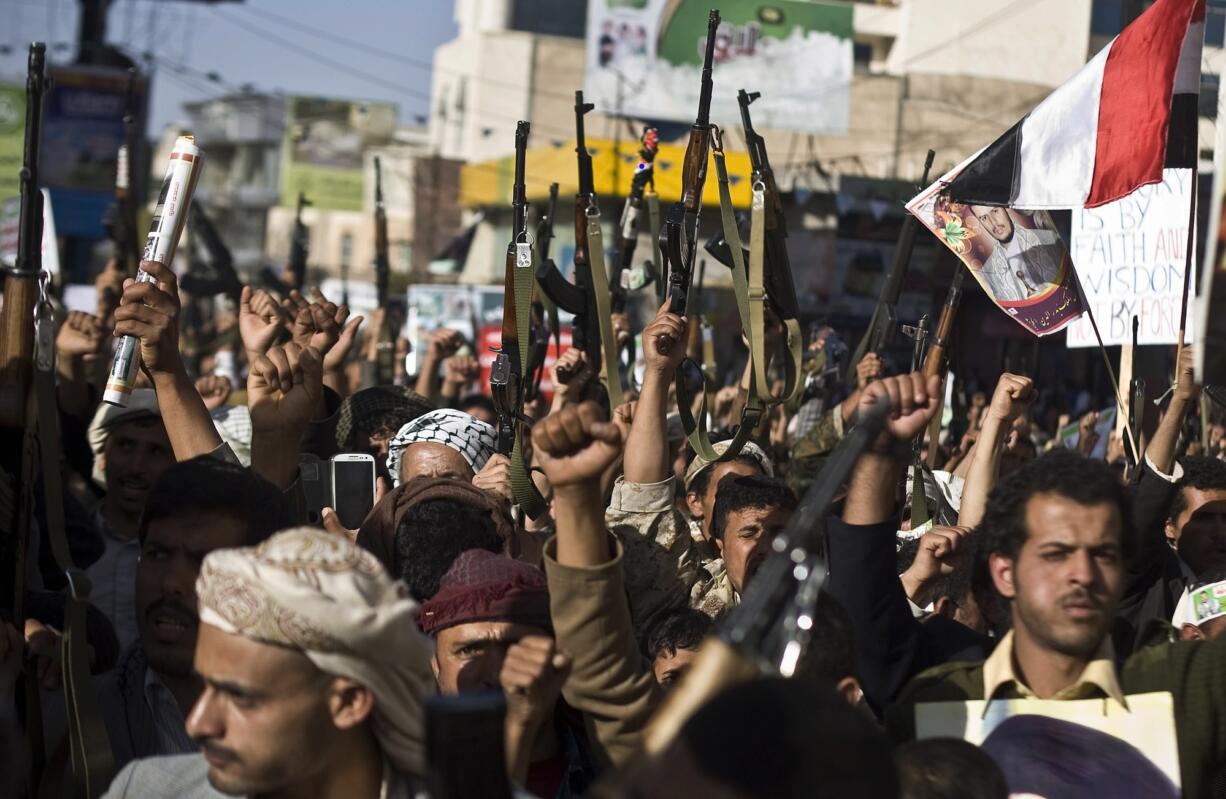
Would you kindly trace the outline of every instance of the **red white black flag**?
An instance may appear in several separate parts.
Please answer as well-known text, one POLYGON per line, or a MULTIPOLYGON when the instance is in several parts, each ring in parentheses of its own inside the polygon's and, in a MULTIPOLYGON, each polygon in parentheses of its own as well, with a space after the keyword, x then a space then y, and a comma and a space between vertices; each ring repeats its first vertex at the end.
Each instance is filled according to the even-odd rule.
POLYGON ((1158 0, 1072 77, 1006 133, 976 156, 947 186, 948 197, 954 202, 1036 209, 1095 207, 1123 198, 1141 186, 1163 181, 1163 168, 1194 168, 1197 156, 1197 127, 1201 56, 1204 34, 1205 0, 1158 0))

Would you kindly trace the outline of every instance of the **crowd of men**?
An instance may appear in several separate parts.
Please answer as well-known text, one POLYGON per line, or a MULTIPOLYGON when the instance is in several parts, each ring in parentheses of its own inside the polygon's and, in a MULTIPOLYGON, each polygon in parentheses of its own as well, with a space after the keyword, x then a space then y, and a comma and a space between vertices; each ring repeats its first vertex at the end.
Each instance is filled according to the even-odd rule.
MULTIPOLYGON (((311 796, 364 799, 427 796, 436 760, 450 758, 514 796, 899 797, 906 799, 1001 799, 1009 795, 1226 797, 1226 600, 1226 428, 1209 426, 1208 445, 1184 423, 1202 410, 1189 347, 1181 353, 1172 393, 1138 463, 1124 469, 1120 441, 1097 459, 1092 415, 1072 449, 1041 423, 1032 379, 1007 373, 940 429, 938 466, 913 479, 913 439, 924 437, 941 405, 941 381, 891 370, 877 353, 865 356, 849 381, 815 386, 798 406, 776 403, 735 458, 713 461, 693 455, 675 402, 688 320, 661 308, 643 328, 641 366, 625 404, 609 412, 586 397, 603 378, 573 349, 556 362, 552 403, 529 406, 528 464, 549 511, 534 521, 516 508, 510 459, 496 452, 496 417, 458 332, 435 331, 416 375, 398 374, 396 385, 364 385, 372 349, 359 319, 318 292, 281 296, 246 286, 236 314, 218 325, 222 349, 187 359, 179 347, 184 301, 169 268, 143 263, 156 282, 135 284, 110 267, 99 279, 97 314, 64 313, 56 340, 65 496, 38 500, 64 505, 72 557, 90 577, 89 667, 117 772, 107 797, 311 796), (827 573, 799 667, 789 678, 762 674, 707 691, 700 653, 747 591, 830 454, 863 414, 887 405, 885 426, 859 457, 823 524, 827 573), (925 705, 1041 701, 1096 702, 1102 716, 1137 713, 1153 694, 1167 697, 1176 775, 1043 724, 999 726, 990 740, 934 733, 925 705), (315 518, 302 469, 342 452, 373 455, 380 485, 375 506, 355 530, 328 507, 315 518), (491 696, 504 697, 494 756, 476 744, 480 730, 432 745, 429 708, 442 697, 491 696), (99 403, 115 335, 139 337, 144 381, 124 408, 99 403), (682 691, 710 693, 664 746, 645 745, 662 708, 682 691), (912 491, 922 491, 934 522, 911 525, 912 491)), ((63 578, 50 557, 44 523, 30 557, 25 629, 0 622, 1 793, 19 791, 32 754, 18 745, 30 713, 17 681, 37 682, 48 781, 68 768, 66 716, 57 662, 63 578)), ((715 450, 725 452, 751 383, 751 369, 714 399, 715 450)), ((809 361, 820 375, 826 351, 819 336, 809 361)), ((780 330, 770 329, 766 353, 781 353, 780 330)))

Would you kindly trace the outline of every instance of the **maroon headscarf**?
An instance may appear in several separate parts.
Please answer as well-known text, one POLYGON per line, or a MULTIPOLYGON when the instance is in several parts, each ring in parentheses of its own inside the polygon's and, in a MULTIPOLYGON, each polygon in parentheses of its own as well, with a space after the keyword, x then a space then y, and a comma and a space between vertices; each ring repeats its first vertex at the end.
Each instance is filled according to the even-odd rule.
POLYGON ((499 498, 467 482, 451 478, 418 477, 402 484, 388 493, 373 507, 359 529, 356 543, 375 555, 390 573, 398 574, 395 564, 395 537, 401 522, 412 507, 426 501, 444 499, 472 506, 488 513, 493 520, 496 532, 503 543, 503 551, 509 558, 518 556, 518 539, 506 503, 499 498))
POLYGON ((548 590, 544 573, 535 567, 483 550, 473 549, 461 554, 440 581, 440 590, 422 605, 418 621, 423 632, 432 635, 445 628, 462 624, 485 621, 499 621, 515 623, 552 630, 548 590))

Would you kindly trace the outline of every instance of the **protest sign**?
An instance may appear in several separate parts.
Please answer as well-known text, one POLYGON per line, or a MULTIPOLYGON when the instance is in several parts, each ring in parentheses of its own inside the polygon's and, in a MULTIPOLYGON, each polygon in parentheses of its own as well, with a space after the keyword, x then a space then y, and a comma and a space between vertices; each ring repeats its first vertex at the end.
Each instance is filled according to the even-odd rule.
MULTIPOLYGON (((1166 169, 1162 183, 1142 187, 1125 198, 1100 207, 1072 210, 1070 252, 1084 295, 1094 315, 1105 345, 1131 344, 1133 315, 1140 317, 1138 344, 1177 344, 1186 258, 1188 209, 1191 181, 1189 170, 1166 169)), ((1069 348, 1095 346, 1097 341, 1087 317, 1069 325, 1067 341, 1069 348)), ((1189 328, 1186 341, 1193 339, 1189 328)), ((1191 304, 1188 313, 1195 314, 1191 304)))

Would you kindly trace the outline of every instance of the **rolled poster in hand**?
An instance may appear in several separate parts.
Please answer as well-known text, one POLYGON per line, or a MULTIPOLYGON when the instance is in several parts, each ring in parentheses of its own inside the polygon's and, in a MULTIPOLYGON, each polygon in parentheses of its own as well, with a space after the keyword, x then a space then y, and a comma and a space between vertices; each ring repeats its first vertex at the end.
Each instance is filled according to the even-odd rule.
MULTIPOLYGON (((177 245, 188 217, 188 210, 200 170, 203 154, 191 136, 181 136, 175 142, 141 259, 158 262, 170 269, 177 245)), ((139 338, 124 335, 118 344, 103 396, 104 402, 124 408, 133 389, 140 362, 139 338)), ((136 282, 153 282, 154 278, 143 270, 138 270, 136 282)))

